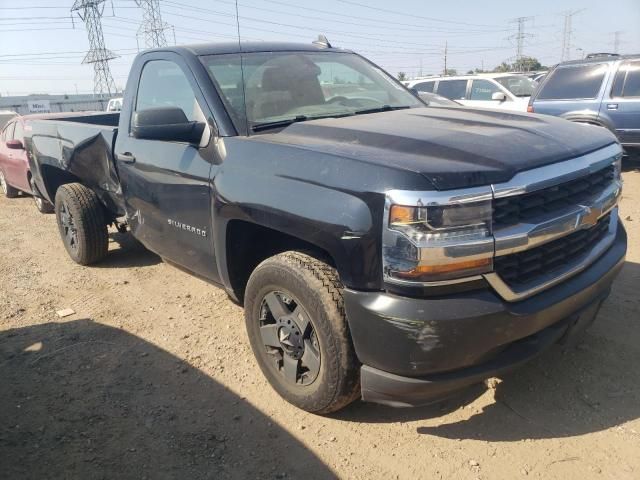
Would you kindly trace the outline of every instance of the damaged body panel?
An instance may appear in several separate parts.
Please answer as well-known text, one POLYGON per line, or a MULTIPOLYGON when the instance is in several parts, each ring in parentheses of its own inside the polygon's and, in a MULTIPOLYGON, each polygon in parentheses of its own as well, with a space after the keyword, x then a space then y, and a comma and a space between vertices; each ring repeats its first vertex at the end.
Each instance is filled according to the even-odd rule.
POLYGON ((116 217, 124 215, 124 204, 120 182, 113 156, 113 144, 117 135, 118 114, 86 114, 78 117, 66 117, 62 120, 53 120, 34 121, 31 130, 27 132, 25 139, 31 171, 39 190, 46 199, 53 204, 58 186, 66 179, 73 178, 80 179, 82 183, 94 190, 107 209, 116 217))

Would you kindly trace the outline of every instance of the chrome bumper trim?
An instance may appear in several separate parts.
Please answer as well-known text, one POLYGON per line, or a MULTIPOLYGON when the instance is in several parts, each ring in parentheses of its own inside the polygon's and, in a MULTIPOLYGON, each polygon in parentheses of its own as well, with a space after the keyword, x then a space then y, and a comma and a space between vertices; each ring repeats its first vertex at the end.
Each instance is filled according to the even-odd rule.
POLYGON ((570 234, 578 230, 590 228, 596 224, 599 219, 611 211, 616 205, 621 194, 622 183, 615 180, 610 186, 588 202, 571 207, 564 212, 556 212, 547 216, 534 223, 523 223, 494 231, 495 245, 495 256, 507 255, 530 249, 570 234))
POLYGON ((554 286, 585 270, 603 254, 613 243, 617 234, 618 218, 618 211, 617 207, 612 210, 608 233, 592 250, 578 258, 570 265, 568 265, 561 270, 546 273, 545 276, 530 284, 514 289, 505 283, 498 274, 494 272, 483 275, 486 280, 504 300, 511 302, 523 300, 554 286))

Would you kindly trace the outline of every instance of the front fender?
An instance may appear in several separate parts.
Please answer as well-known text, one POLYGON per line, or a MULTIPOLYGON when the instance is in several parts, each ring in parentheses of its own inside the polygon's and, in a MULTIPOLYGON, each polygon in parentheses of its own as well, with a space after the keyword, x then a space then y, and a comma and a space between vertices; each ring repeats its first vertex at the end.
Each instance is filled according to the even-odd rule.
POLYGON ((333 260, 344 285, 362 288, 378 288, 380 284, 381 266, 378 229, 379 225, 372 210, 382 212, 384 199, 362 198, 354 194, 307 182, 296 178, 277 176, 267 178, 246 172, 242 175, 232 172, 222 172, 214 178, 215 197, 214 202, 214 243, 222 280, 225 285, 230 285, 226 258, 227 226, 231 220, 241 220, 272 229, 316 246, 329 254, 333 260))
POLYGON ((280 138, 275 134, 246 137, 228 137, 221 140, 218 146, 220 161, 212 170, 214 244, 220 277, 226 287, 230 286, 226 256, 227 226, 231 220, 242 220, 279 232, 317 247, 331 256, 345 286, 361 290, 383 289, 382 268, 382 227, 384 211, 385 192, 391 189, 421 190, 432 189, 430 182, 422 175, 391 166, 375 165, 328 152, 322 152, 276 141, 280 138))

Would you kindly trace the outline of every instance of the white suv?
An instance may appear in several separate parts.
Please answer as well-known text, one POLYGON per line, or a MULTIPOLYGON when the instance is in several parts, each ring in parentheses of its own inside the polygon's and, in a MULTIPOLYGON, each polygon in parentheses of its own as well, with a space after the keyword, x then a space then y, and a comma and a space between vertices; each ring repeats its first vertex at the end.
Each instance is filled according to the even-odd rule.
POLYGON ((485 74, 439 77, 432 77, 413 80, 406 82, 406 86, 419 92, 432 92, 471 107, 482 107, 521 111, 526 111, 529 99, 537 84, 525 75, 514 73, 496 73, 494 74, 485 74))

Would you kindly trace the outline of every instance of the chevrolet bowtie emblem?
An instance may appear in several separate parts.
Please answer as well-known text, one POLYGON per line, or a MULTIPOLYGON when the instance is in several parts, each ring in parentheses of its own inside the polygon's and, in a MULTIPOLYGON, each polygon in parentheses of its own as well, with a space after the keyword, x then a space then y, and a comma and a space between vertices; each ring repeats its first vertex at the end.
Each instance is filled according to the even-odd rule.
POLYGON ((602 213, 600 209, 592 208, 587 207, 585 213, 582 218, 581 225, 589 227, 595 226, 601 214, 602 213))

